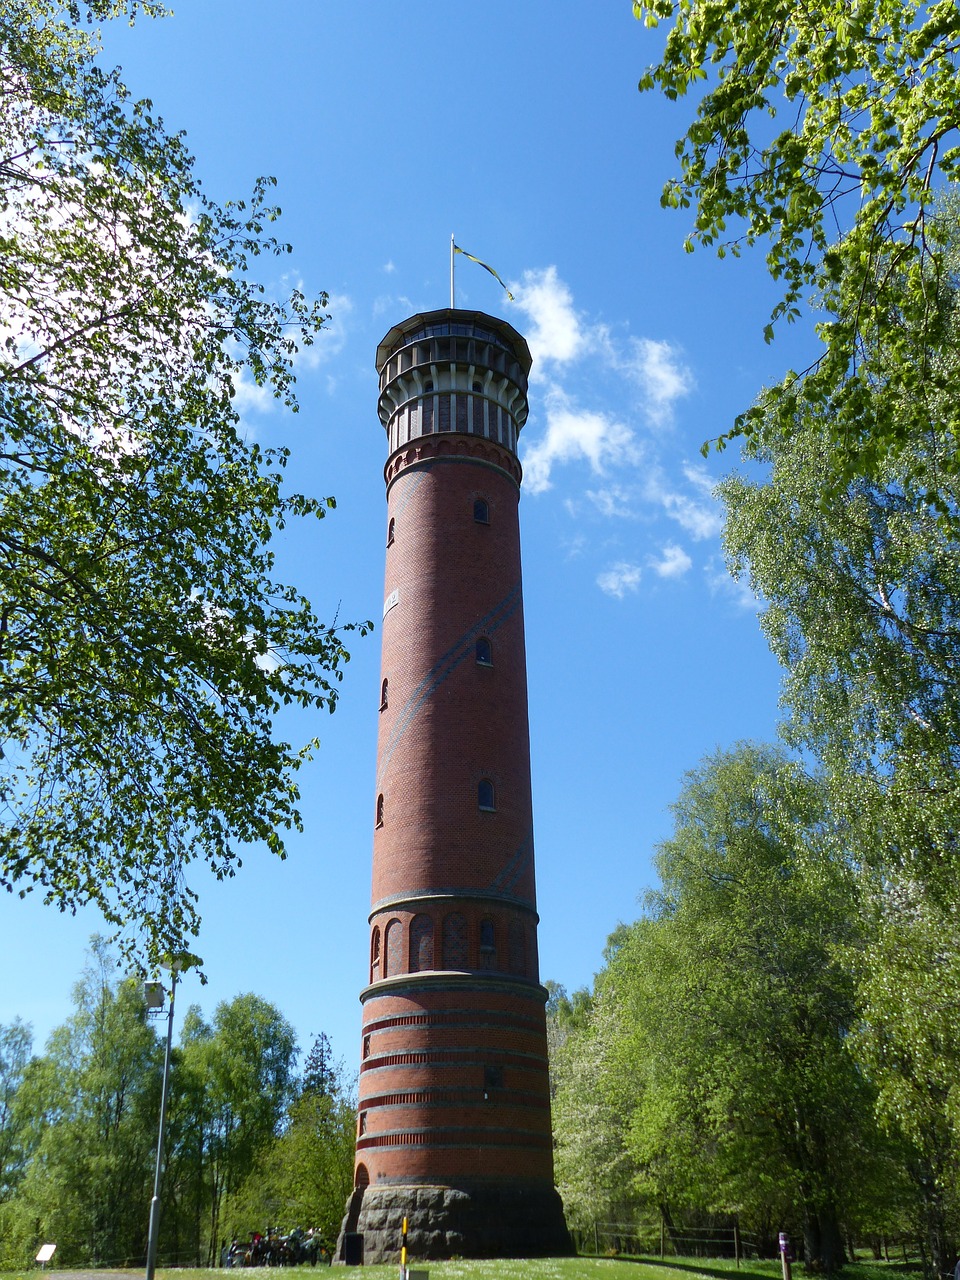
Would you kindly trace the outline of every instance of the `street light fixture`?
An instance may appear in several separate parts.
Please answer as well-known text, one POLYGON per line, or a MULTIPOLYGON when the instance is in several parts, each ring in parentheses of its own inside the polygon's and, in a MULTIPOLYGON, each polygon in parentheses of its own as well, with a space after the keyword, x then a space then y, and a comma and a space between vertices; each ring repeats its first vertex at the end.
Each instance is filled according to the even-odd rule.
MULTIPOLYGON (((153 1193, 150 1207, 146 1265, 146 1280, 154 1280, 156 1264, 160 1207, 160 1188, 171 1056, 175 995, 178 973, 200 962, 198 958, 187 952, 161 959, 161 966, 171 972, 171 983, 161 1096, 159 1126, 153 1193)), ((164 991, 162 982, 145 983, 145 998, 148 1009, 162 1009, 164 991)))

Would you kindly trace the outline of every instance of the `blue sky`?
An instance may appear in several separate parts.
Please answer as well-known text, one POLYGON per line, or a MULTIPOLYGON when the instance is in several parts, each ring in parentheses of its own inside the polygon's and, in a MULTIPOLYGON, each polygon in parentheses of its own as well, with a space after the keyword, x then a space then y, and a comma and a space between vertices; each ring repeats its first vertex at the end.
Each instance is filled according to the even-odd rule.
MULTIPOLYGON (((166 19, 105 32, 108 55, 137 97, 150 97, 169 129, 185 129, 208 194, 219 200, 245 197, 258 174, 274 174, 291 257, 257 263, 262 281, 277 294, 292 284, 330 294, 330 327, 299 363, 300 413, 296 418, 254 393, 242 396, 246 426, 263 444, 290 446, 292 488, 337 497, 338 509, 323 524, 287 529, 277 544, 281 575, 306 591, 326 617, 378 619, 383 595, 385 439, 376 414, 375 348, 389 327, 409 314, 449 304, 449 238, 496 267, 517 297, 511 304, 488 274, 458 258, 457 304, 502 316, 526 335, 534 355, 530 416, 520 443, 526 478, 521 506, 542 974, 573 988, 591 983, 610 931, 639 913, 638 895, 654 881, 650 854, 670 830, 669 808, 685 772, 718 747, 775 735, 779 676, 758 628, 756 602, 725 573, 713 485, 738 462, 734 451, 702 459, 700 442, 725 430, 763 384, 809 361, 810 326, 801 324, 765 346, 761 331, 776 297, 758 249, 738 261, 682 252, 690 214, 661 211, 658 198, 690 107, 637 93, 637 81, 663 39, 633 19, 630 0, 493 0, 482 6, 356 4, 354 0, 192 0, 166 19)), ((359 992, 365 977, 379 677, 379 632, 355 643, 335 716, 289 715, 280 731, 297 744, 319 733, 323 747, 301 777, 305 829, 283 864, 255 851, 227 886, 196 879, 204 922, 199 944, 210 983, 185 979, 181 1006, 196 999, 209 1015, 218 1000, 252 990, 278 1004, 305 1044, 322 1029, 352 1071, 359 1058, 359 992)), ((66 1013, 95 915, 63 916, 34 900, 0 899, 0 1023, 19 1016, 33 1023, 39 1046, 66 1013)))

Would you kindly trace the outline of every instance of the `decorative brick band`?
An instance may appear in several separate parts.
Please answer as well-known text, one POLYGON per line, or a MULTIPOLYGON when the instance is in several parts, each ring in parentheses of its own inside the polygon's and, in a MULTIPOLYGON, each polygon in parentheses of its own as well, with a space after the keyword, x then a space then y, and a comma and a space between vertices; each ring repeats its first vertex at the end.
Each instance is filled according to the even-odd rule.
POLYGON ((394 482, 401 474, 442 464, 468 464, 490 468, 501 473, 519 489, 522 478, 522 468, 517 457, 507 449, 489 440, 455 433, 420 437, 396 450, 388 459, 384 471, 388 499, 394 482))
POLYGON ((496 1015, 486 1016, 470 1009, 453 1009, 440 1012, 389 1015, 374 1019, 364 1024, 364 1030, 370 1033, 402 1027, 503 1026, 510 1025, 531 1030, 539 1034, 542 1030, 542 1019, 537 1017, 532 1018, 510 1011, 498 1011, 496 1015))
MULTIPOLYGON (((363 1060, 360 1068, 362 1073, 396 1066, 427 1065, 432 1067, 451 1066, 482 1066, 484 1059, 478 1056, 477 1048, 465 1049, 447 1049, 413 1050, 376 1055, 363 1060)), ((548 1061, 544 1055, 519 1051, 498 1053, 498 1060, 502 1065, 522 1067, 542 1066, 548 1061)))
POLYGON ((358 1153, 369 1149, 425 1147, 462 1149, 466 1147, 482 1146, 486 1149, 525 1147, 539 1149, 552 1149, 552 1136, 530 1130, 512 1129, 499 1130, 490 1128, 476 1129, 449 1127, 359 1136, 357 1143, 358 1153))
POLYGON ((466 889, 442 888, 409 892, 380 899, 374 903, 368 917, 368 923, 372 923, 375 916, 389 910, 399 910, 418 907, 426 903, 441 905, 466 900, 471 900, 493 906, 502 905, 516 911, 527 912, 535 925, 539 923, 540 917, 533 902, 506 894, 491 893, 485 889, 466 889))
MULTIPOLYGON (((399 1092, 372 1096, 364 1099, 363 1106, 367 1108, 386 1106, 395 1108, 412 1107, 422 1108, 473 1105, 486 1101, 483 1089, 451 1088, 434 1088, 425 1090, 399 1092)), ((508 1106, 518 1105, 527 1107, 549 1109, 549 1098, 525 1091, 500 1089, 497 1095, 498 1103, 508 1106)))
POLYGON ((489 970, 465 971, 446 971, 440 970, 408 973, 382 979, 364 988, 360 994, 361 1003, 366 1003, 368 999, 384 996, 393 996, 417 991, 426 987, 441 992, 465 990, 521 996, 545 1005, 550 996, 547 990, 537 982, 521 977, 503 973, 491 978, 489 970))

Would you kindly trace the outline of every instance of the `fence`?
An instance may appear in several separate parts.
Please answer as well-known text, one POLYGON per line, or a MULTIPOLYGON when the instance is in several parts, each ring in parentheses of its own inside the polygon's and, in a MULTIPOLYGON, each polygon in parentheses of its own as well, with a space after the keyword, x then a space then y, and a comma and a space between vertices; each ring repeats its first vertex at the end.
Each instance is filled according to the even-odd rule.
POLYGON ((735 1259, 738 1266, 741 1258, 760 1257, 760 1242, 741 1235, 738 1226, 723 1226, 668 1228, 662 1218, 652 1218, 626 1223, 595 1222, 591 1229, 572 1232, 578 1252, 606 1256, 685 1256, 735 1259))

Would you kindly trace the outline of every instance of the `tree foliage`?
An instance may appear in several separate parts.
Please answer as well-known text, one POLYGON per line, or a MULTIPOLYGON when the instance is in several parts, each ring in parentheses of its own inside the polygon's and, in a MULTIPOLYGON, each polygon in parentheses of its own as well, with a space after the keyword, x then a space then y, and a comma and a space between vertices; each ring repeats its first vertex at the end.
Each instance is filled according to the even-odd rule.
MULTIPOLYGON (((913 1145, 908 1168, 921 1196, 922 1233, 936 1269, 950 1268, 960 1226, 955 1192, 960 1135, 956 1080, 960 1049, 960 969, 956 953, 957 913, 960 734, 960 655, 958 483, 942 442, 929 430, 879 465, 874 475, 851 478, 835 502, 822 500, 829 469, 823 450, 823 415, 797 404, 789 437, 765 429, 749 453, 770 470, 765 480, 730 479, 720 488, 727 508, 726 542, 734 571, 746 575, 766 603, 760 622, 786 670, 784 689, 788 737, 822 761, 833 809, 861 873, 866 943, 855 965, 864 1018, 853 1043, 877 1090, 880 1117, 913 1145)), ((959 373, 952 317, 947 336, 930 351, 947 386, 959 373)), ((942 309, 953 317, 957 292, 944 294, 942 309)), ((948 224, 940 233, 949 246, 955 233, 948 224)))
MULTIPOLYGON (((282 831, 298 825, 296 773, 305 753, 276 738, 273 718, 286 703, 333 710, 343 661, 342 629, 325 625, 297 589, 275 580, 270 535, 292 517, 322 516, 333 503, 283 491, 287 449, 265 450, 246 438, 237 403, 245 382, 262 386, 295 411, 294 359, 322 324, 325 298, 276 301, 247 275, 252 262, 288 251, 271 233, 279 211, 268 203, 269 181, 257 182, 251 201, 219 206, 204 195, 182 136, 167 133, 148 102, 132 102, 118 75, 98 65, 98 32, 80 23, 78 7, 53 0, 11 0, 0 15, 0 563, 0 884, 23 893, 35 886, 63 910, 93 901, 117 928, 145 934, 149 956, 180 950, 199 920, 185 871, 192 858, 203 859, 218 878, 234 874, 241 846, 259 841, 283 855, 282 831)), ((92 20, 158 10, 137 0, 93 0, 92 20)))
POLYGON ((357 1110, 342 1063, 333 1061, 327 1037, 323 1034, 316 1039, 305 1064, 299 1087, 288 1109, 281 1131, 261 1152, 242 1183, 228 1200, 223 1216, 225 1238, 245 1238, 253 1224, 277 1224, 312 1229, 331 1257, 353 1180, 357 1110))
POLYGON ((148 1019, 140 985, 132 979, 115 982, 113 961, 101 944, 95 943, 87 969, 75 989, 73 1016, 53 1033, 44 1056, 29 1063, 15 1104, 22 1124, 29 1124, 32 1135, 25 1172, 11 1206, 13 1233, 23 1253, 32 1257, 43 1239, 55 1240, 63 1264, 116 1263, 137 1258, 142 1252, 159 1106, 162 1049, 148 1019))
POLYGON ((861 1019, 850 955, 861 947, 857 881, 836 835, 823 786, 773 748, 743 747, 713 756, 687 776, 675 809, 675 833, 658 848, 657 863, 663 887, 648 897, 645 917, 613 935, 586 1020, 562 1047, 558 1105, 558 1169, 564 1174, 566 1153, 580 1158, 580 1175, 560 1183, 577 1211, 586 1210, 602 1181, 589 1175, 605 1168, 671 1222, 683 1215, 708 1215, 712 1222, 739 1222, 744 1233, 768 1243, 784 1227, 803 1239, 805 1260, 816 1269, 836 1270, 844 1259, 844 1232, 895 1216, 908 1196, 893 1144, 882 1135, 873 1115, 873 1088, 846 1046, 861 1019))
POLYGON ((22 1177, 25 1163, 24 1121, 16 1106, 16 1100, 31 1056, 32 1038, 30 1027, 16 1018, 10 1025, 0 1026, 0 1204, 7 1200, 15 1190, 22 1177))
POLYGON ((275 1006, 254 994, 246 994, 218 1005, 211 1024, 206 1024, 194 1007, 184 1028, 182 1049, 178 1059, 178 1074, 184 1081, 178 1124, 191 1135, 192 1160, 183 1167, 188 1179, 198 1178, 200 1185, 193 1189, 193 1200, 205 1206, 207 1219, 201 1234, 207 1242, 209 1265, 216 1261, 222 1230, 221 1218, 225 1201, 238 1190, 256 1162, 278 1134, 294 1089, 294 1068, 297 1050, 294 1030, 275 1006))
MULTIPOLYGON (((69 1265, 136 1263, 143 1260, 156 1151, 163 1058, 163 1021, 151 1022, 138 981, 117 978, 114 961, 102 942, 95 939, 89 964, 75 990, 73 1014, 52 1035, 43 1054, 29 1059, 29 1034, 21 1023, 0 1030, 0 1153, 4 1159, 4 1197, 0 1202, 0 1262, 16 1269, 28 1264, 44 1240, 56 1240, 59 1258, 69 1265)), ((222 1232, 313 1225, 329 1229, 343 1209, 352 1176, 355 1112, 339 1067, 326 1058, 328 1088, 307 1087, 295 1077, 296 1044, 292 1028, 276 1007, 258 996, 246 994, 219 1005, 208 1023, 195 1006, 186 1013, 180 1044, 174 1049, 163 1165, 159 1257, 167 1263, 194 1264, 217 1259, 222 1232)))
MULTIPOLYGON (((658 89, 673 100, 701 90, 692 120, 676 148, 681 173, 665 185, 663 204, 694 208, 694 226, 685 246, 716 245, 721 254, 764 241, 770 274, 784 289, 765 333, 769 341, 777 318, 796 319, 804 296, 825 295, 830 318, 818 329, 824 346, 805 377, 787 377, 788 398, 777 428, 787 434, 792 398, 818 405, 832 399, 849 410, 825 425, 825 437, 840 475, 871 471, 887 452, 896 452, 914 431, 913 397, 926 398, 926 368, 913 365, 902 350, 904 329, 895 317, 904 309, 906 280, 909 322, 921 335, 936 324, 936 292, 944 268, 942 252, 929 228, 938 190, 960 177, 958 54, 960 50, 960 15, 952 0, 862 0, 809 6, 790 0, 751 0, 704 4, 689 0, 635 0, 633 12, 649 26, 671 21, 662 57, 640 80, 641 90, 658 89), (880 336, 886 347, 890 396, 869 396, 868 349, 880 336)), ((957 467, 955 414, 940 424, 952 470, 957 467)), ((752 409, 739 418, 732 434, 756 431, 760 415, 752 409)))

